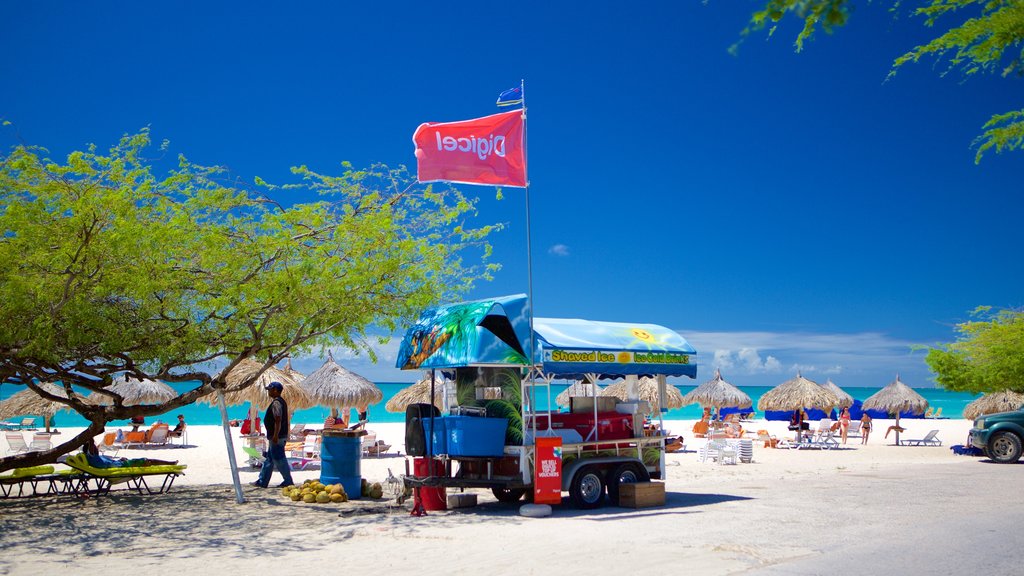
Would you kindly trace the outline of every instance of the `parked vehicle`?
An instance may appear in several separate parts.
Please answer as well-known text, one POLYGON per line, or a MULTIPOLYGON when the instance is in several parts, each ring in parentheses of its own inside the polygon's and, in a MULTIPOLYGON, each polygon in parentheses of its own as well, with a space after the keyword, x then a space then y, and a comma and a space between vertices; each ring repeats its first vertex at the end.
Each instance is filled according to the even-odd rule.
POLYGON ((987 457, 998 463, 1016 463, 1021 457, 1024 444, 1024 409, 1018 411, 989 414, 975 420, 970 433, 971 444, 983 449, 987 457))

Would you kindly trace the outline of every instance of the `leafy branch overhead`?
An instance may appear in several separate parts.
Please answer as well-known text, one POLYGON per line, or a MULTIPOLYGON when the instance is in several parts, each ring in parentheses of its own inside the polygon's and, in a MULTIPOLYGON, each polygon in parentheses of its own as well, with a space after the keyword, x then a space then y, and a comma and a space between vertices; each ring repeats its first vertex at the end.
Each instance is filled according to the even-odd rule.
MULTIPOLYGON (((921 0, 917 2, 892 1, 894 13, 911 4, 910 13, 922 19, 928 28, 949 27, 929 42, 915 47, 894 60, 890 76, 908 62, 918 63, 922 58, 929 57, 948 64, 946 71, 957 70, 969 77, 978 73, 999 73, 1004 77, 1024 74, 1024 0, 921 0), (943 24, 955 19, 956 25, 943 24)), ((748 25, 742 32, 743 37, 767 27, 770 35, 775 32, 777 24, 788 14, 804 22, 794 42, 798 52, 802 50, 805 42, 813 36, 819 27, 828 33, 845 24, 851 16, 853 3, 849 0, 767 0, 762 9, 754 12, 748 25)), ((993 115, 982 127, 982 132, 974 141, 976 164, 986 152, 993 149, 998 153, 1024 148, 1024 109, 993 115)))
POLYGON ((370 330, 389 332, 431 304, 461 293, 491 274, 489 235, 500 226, 474 224, 475 201, 454 189, 417 185, 405 169, 377 165, 363 171, 344 165, 341 175, 331 176, 296 167, 297 183, 277 187, 261 181, 255 191, 233 186, 223 168, 198 165, 183 157, 162 177, 145 155, 151 138, 147 130, 125 136, 105 154, 93 147, 69 154, 63 161, 48 159, 44 149, 19 145, 0 158, 0 220, 6 233, 0 239, 0 257, 6 264, 0 272, 0 378, 36 389, 33 382, 61 382, 71 394, 70 404, 101 431, 104 423, 138 413, 157 414, 189 403, 225 384, 224 374, 244 358, 256 358, 268 367, 288 356, 331 344, 372 353, 367 340, 370 330), (176 382, 199 381, 197 388, 159 406, 129 407, 117 399, 112 407, 82 403, 82 395, 105 389, 118 374, 176 382), (301 190, 315 201, 287 206, 274 200, 301 190))

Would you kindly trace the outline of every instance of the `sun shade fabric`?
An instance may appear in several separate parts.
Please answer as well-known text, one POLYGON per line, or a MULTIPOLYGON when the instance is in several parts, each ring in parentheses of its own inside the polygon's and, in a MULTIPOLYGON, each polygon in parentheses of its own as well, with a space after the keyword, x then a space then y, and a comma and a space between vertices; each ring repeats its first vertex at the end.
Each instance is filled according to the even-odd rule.
POLYGON ((697 352, 680 334, 660 325, 594 321, 578 319, 534 318, 534 328, 538 338, 537 356, 545 374, 560 378, 582 379, 584 374, 593 373, 603 378, 613 378, 629 375, 656 375, 696 377, 697 368, 689 357, 697 352))
POLYGON ((429 369, 480 366, 525 366, 527 362, 529 323, 526 296, 521 294, 484 300, 459 303, 428 309, 406 333, 399 348, 396 366, 402 369, 429 369))

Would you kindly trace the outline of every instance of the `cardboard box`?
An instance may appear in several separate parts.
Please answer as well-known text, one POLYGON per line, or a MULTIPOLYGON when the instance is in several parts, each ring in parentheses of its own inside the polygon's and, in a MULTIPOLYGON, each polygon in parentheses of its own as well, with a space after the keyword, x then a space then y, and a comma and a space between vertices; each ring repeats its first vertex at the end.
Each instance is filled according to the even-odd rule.
POLYGON ((477 505, 477 494, 473 493, 455 493, 447 495, 447 505, 449 509, 469 507, 473 507, 477 505))
POLYGON ((660 506, 665 505, 665 492, 664 483, 660 482, 640 482, 636 483, 624 483, 619 486, 619 507, 638 508, 660 506))

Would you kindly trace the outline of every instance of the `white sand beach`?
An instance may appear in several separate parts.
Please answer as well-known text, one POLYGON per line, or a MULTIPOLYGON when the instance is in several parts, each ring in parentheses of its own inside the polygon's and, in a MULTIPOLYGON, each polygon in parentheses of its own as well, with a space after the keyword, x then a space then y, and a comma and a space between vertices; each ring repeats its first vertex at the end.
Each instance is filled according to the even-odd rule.
MULTIPOLYGON (((854 437, 840 450, 765 449, 756 441, 753 464, 723 465, 699 462, 689 420, 666 422, 667 428, 686 437, 687 451, 667 455, 666 502, 664 507, 637 509, 606 507, 591 511, 576 510, 566 501, 547 519, 519 517, 517 506, 497 503, 488 491, 478 491, 478 507, 434 512, 420 518, 409 516, 410 504, 395 508, 382 501, 361 500, 337 505, 301 504, 282 498, 277 490, 248 486, 256 477, 236 443, 246 504, 235 504, 221 427, 191 426, 186 447, 122 450, 118 455, 178 460, 190 467, 167 494, 144 496, 122 491, 84 499, 66 496, 0 500, 0 574, 43 574, 61 570, 90 574, 213 574, 274 565, 295 574, 354 571, 370 574, 576 573, 669 570, 707 574, 828 572, 835 557, 859 562, 843 569, 864 572, 863 566, 894 567, 923 553, 950 566, 962 565, 949 555, 962 552, 962 529, 990 514, 1024 517, 1020 504, 1007 507, 1003 494, 1019 490, 1019 466, 990 464, 983 459, 953 455, 947 446, 965 442, 970 423, 965 420, 903 420, 904 438, 919 438, 936 428, 943 447, 890 446, 883 433, 890 422, 879 420, 867 446, 854 437)), ((370 428, 393 446, 390 454, 361 460, 362 477, 375 482, 405 472, 404 424, 376 424, 370 428)), ((745 422, 745 430, 765 429, 781 438, 789 434, 785 422, 745 422)), ((319 470, 294 472, 295 481, 319 477, 319 470)))

